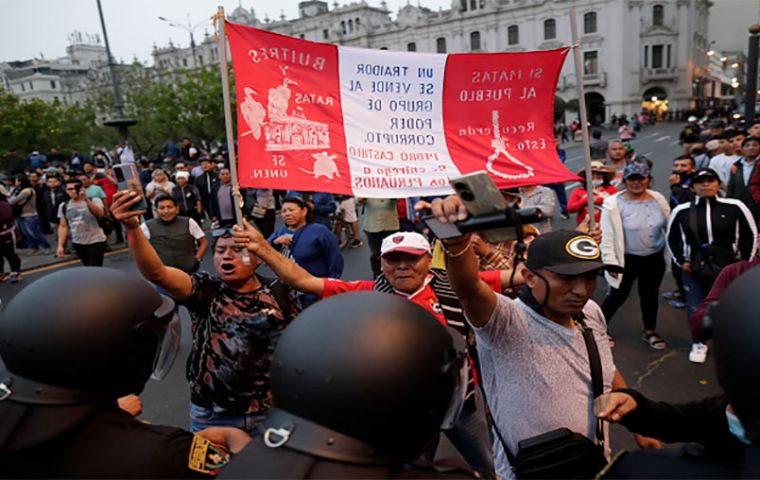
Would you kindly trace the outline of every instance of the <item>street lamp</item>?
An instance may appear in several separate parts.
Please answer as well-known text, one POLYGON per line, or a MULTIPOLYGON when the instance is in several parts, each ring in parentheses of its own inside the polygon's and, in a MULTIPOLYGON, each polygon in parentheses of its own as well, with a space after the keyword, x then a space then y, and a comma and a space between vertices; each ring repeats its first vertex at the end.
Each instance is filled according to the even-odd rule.
POLYGON ((193 32, 198 28, 209 22, 213 17, 207 18, 195 25, 191 25, 189 13, 188 15, 188 21, 187 25, 168 19, 162 16, 159 16, 158 19, 168 24, 173 27, 181 28, 188 32, 190 37, 190 42, 193 59, 193 63, 194 69, 198 69, 196 50, 196 45, 194 39, 193 32))

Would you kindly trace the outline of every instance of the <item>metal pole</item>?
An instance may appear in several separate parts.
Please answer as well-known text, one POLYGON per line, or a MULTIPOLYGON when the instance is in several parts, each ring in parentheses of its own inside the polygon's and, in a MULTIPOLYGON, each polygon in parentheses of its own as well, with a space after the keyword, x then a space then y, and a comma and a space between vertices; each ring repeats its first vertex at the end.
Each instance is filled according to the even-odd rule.
POLYGON ((580 47, 580 43, 577 26, 577 17, 576 10, 573 6, 570 11, 571 27, 576 77, 576 83, 579 100, 579 104, 585 164, 586 182, 586 186, 588 201, 587 207, 589 218, 589 230, 593 230, 595 223, 595 214, 593 194, 593 181, 591 169, 590 138, 589 138, 588 125, 585 96, 583 84, 583 69, 580 47))
POLYGON ((196 45, 194 39, 193 32, 191 29, 189 32, 190 36, 190 40, 193 59, 193 65, 195 70, 199 69, 198 68, 197 58, 196 51, 196 45))
MULTIPOLYGON (((103 33, 108 61, 108 65, 112 83, 112 87, 114 95, 116 116, 120 119, 124 118, 123 109, 123 101, 120 90, 120 87, 112 56, 108 39, 107 32, 100 0, 96 0, 100 20, 103 33)), ((119 126, 119 131, 123 139, 127 137, 127 128, 124 126, 119 126)))
POLYGON ((745 93, 745 123, 749 126, 753 120, 755 115, 755 109, 757 94, 758 58, 758 50, 760 38, 760 25, 756 24, 751 26, 749 30, 750 34, 748 47, 747 74, 745 93))
MULTIPOLYGON (((239 185, 237 170, 237 161, 235 145, 235 139, 232 124, 232 115, 230 103, 229 80, 226 43, 225 15, 223 6, 219 6, 215 19, 217 21, 218 35, 218 45, 219 61, 222 84, 226 133, 231 177, 232 177, 235 214, 239 224, 242 226, 243 216, 241 205, 243 200, 239 185)), ((243 262, 249 265, 250 259, 247 249, 243 249, 243 262)))

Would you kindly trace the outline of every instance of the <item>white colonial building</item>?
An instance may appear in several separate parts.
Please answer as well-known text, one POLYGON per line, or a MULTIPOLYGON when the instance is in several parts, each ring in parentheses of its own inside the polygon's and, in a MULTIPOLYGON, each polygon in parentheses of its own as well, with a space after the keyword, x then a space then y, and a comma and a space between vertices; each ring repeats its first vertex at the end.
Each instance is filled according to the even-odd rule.
MULTIPOLYGON (((372 7, 365 1, 339 6, 316 0, 300 2, 300 16, 294 19, 258 19, 253 10, 238 7, 228 17, 232 21, 308 40, 379 49, 426 52, 517 52, 557 48, 571 45, 570 8, 576 7, 582 57, 583 78, 591 119, 600 122, 615 114, 631 114, 645 108, 656 110, 684 110, 704 105, 714 91, 707 29, 709 10, 712 4, 709 0, 454 0, 450 9, 434 11, 423 6, 405 5, 393 20, 384 2, 372 7)), ((573 56, 569 54, 557 86, 557 110, 578 105, 573 56)))

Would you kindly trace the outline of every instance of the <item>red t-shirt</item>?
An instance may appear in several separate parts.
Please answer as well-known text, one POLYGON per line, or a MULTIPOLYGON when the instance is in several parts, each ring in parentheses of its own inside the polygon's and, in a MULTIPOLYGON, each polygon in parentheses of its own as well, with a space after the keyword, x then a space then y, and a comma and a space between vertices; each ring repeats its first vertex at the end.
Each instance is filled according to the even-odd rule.
MULTIPOLYGON (((323 281, 323 298, 325 298, 346 292, 359 291, 370 291, 374 289, 375 282, 370 280, 347 281, 325 278, 323 281)), ((444 325, 446 325, 446 321, 436 295, 428 283, 428 285, 411 297, 406 297, 410 300, 421 306, 430 312, 444 325)), ((501 292, 501 279, 499 270, 479 272, 480 278, 492 288, 495 292, 501 292)))

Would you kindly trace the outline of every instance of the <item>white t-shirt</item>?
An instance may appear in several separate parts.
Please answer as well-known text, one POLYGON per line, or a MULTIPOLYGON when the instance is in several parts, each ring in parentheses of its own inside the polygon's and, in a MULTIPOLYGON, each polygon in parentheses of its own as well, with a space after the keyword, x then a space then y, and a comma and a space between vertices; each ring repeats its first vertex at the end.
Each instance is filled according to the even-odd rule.
MULTIPOLYGON (((580 327, 569 329, 543 317, 519 299, 513 300, 497 293, 497 304, 491 317, 484 327, 475 329, 481 368, 483 385, 492 414, 502 436, 513 454, 517 455, 519 441, 563 427, 595 439, 596 419, 593 413, 593 396, 588 353, 580 327)), ((583 309, 587 326, 592 329, 602 364, 604 392, 610 391, 616 368, 614 364, 606 331, 606 323, 600 307, 590 299, 583 309)), ((494 462, 497 475, 502 478, 514 478, 509 463, 497 436, 494 441, 494 462)), ((608 435, 605 426, 605 440, 608 435)))
MULTIPOLYGON (((189 222, 188 229, 189 227, 189 232, 197 241, 205 237, 205 233, 195 220, 191 218, 188 218, 189 222)), ((147 227, 146 223, 141 223, 141 229, 147 239, 150 240, 151 237, 149 228, 147 227)))

